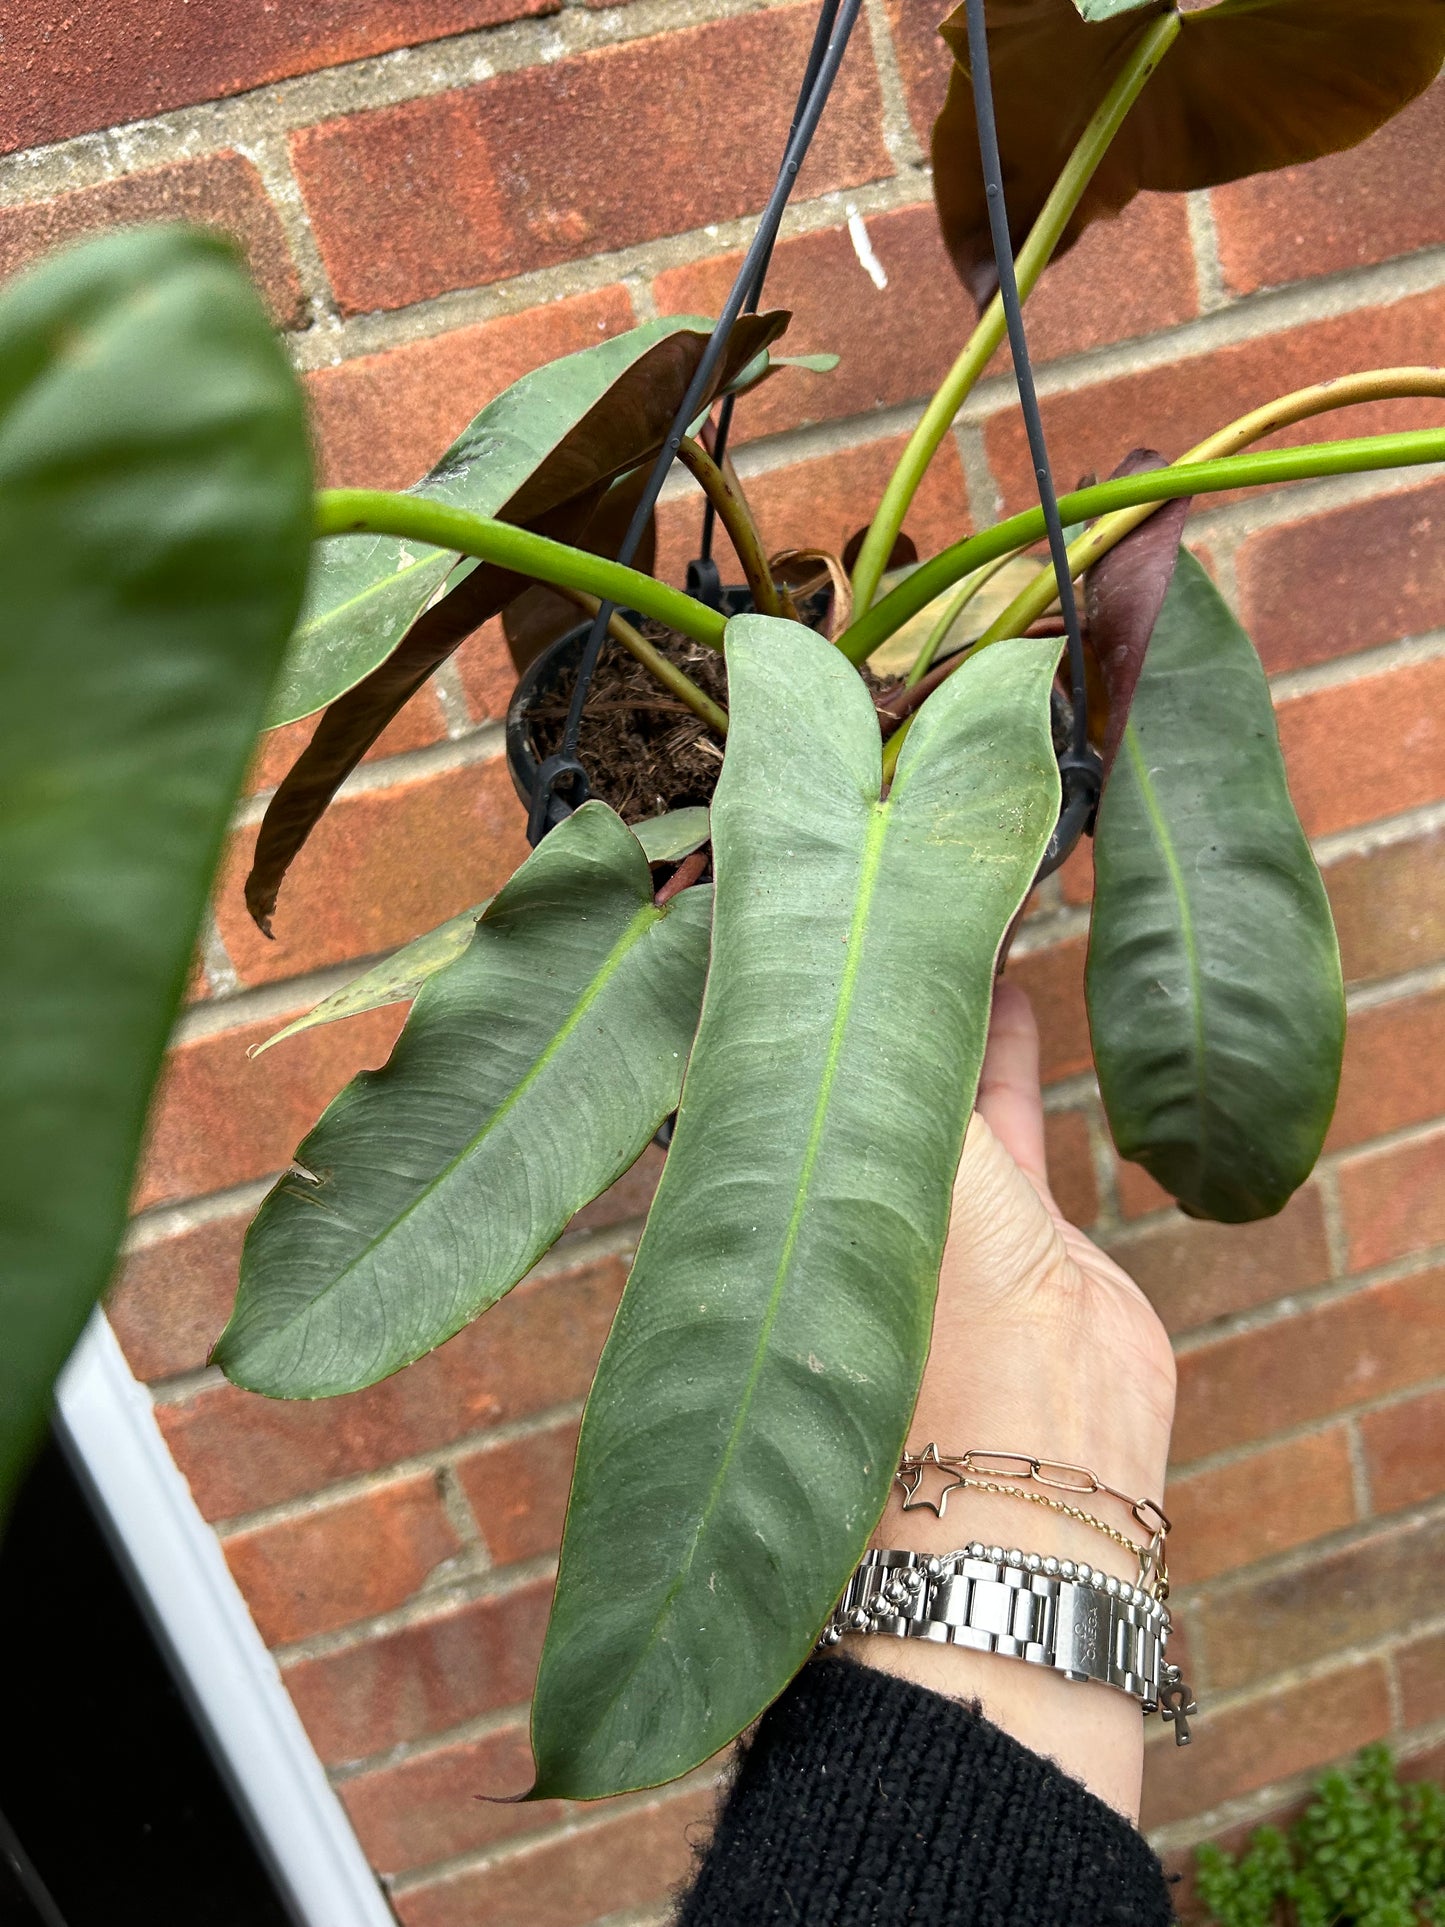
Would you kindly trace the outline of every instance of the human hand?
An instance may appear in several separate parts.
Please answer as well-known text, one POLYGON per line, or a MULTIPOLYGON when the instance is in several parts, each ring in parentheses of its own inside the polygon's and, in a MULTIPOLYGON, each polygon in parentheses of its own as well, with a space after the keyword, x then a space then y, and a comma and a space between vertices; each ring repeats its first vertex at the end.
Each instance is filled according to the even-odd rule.
MULTIPOLYGON (((930 1352, 910 1437, 915 1452, 933 1440, 944 1455, 1001 1450, 1085 1467, 1131 1498, 1162 1499, 1174 1402, 1175 1372, 1169 1339, 1146 1297, 1126 1274, 1062 1216, 1048 1188, 1036 1026, 1025 993, 1005 980, 999 983, 977 1104, 957 1177, 930 1352)), ((1110 1686, 1078 1686, 1045 1669, 961 1648, 867 1636, 849 1640, 853 1656, 959 1698, 979 1698, 989 1718, 1062 1765, 1130 1818, 1137 1812, 1142 1761, 1142 1724, 1136 1703, 1110 1686)), ((948 1494, 943 1518, 917 1505, 905 1512, 896 1487, 876 1539, 883 1546, 944 1553, 975 1539, 1083 1560, 1133 1581, 1138 1565, 1126 1549, 1073 1518, 1017 1499, 965 1489, 948 1494)), ((1091 1500, 1054 1492, 1137 1540, 1140 1531, 1124 1507, 1100 1493, 1091 1500)))

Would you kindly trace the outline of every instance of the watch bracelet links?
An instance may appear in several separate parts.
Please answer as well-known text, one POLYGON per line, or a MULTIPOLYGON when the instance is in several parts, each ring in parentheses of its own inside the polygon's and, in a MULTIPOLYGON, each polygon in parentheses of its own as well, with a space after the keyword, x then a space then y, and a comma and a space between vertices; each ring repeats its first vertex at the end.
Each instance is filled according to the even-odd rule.
POLYGON ((1082 1563, 976 1543, 944 1557, 873 1548, 864 1555, 817 1643, 820 1650, 836 1645, 846 1633, 873 1633, 953 1644, 1049 1667, 1075 1682, 1095 1681, 1115 1686, 1141 1701, 1143 1713, 1151 1714, 1180 1675, 1165 1657, 1172 1620, 1163 1602, 1137 1587, 1082 1563))

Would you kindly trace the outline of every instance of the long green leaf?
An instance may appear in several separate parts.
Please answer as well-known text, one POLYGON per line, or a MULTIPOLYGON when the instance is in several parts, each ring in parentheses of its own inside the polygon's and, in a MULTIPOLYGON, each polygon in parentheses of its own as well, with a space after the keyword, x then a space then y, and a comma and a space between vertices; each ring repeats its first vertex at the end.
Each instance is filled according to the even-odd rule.
POLYGON ((1253 647, 1197 561, 1182 551, 1135 693, 1131 718, 1100 809, 1095 846, 1096 885, 1086 987, 1095 1058, 1111 1130, 1121 1155, 1143 1165, 1192 1215, 1239 1223, 1277 1213, 1314 1167, 1336 1102, 1344 1034, 1344 1003, 1338 947, 1323 884, 1289 796, 1267 684, 1253 647))
MULTIPOLYGON (((414 488, 416 492, 458 508, 530 526, 647 458, 658 446, 713 327, 705 318, 682 316, 649 321, 619 336, 545 365, 518 380, 486 406, 414 488)), ((386 537, 357 537, 320 545, 306 609, 272 698, 268 727, 296 720, 334 701, 389 658, 446 586, 448 604, 477 566, 452 554, 386 537)), ((784 330, 788 316, 774 313, 740 319, 718 378, 723 383, 784 330)), ((454 621, 437 612, 430 629, 444 631, 438 661, 500 605, 494 596, 454 621)))
MULTIPOLYGON (((250 1054, 256 1058, 275 1045, 317 1026, 414 999, 428 978, 457 959, 470 943, 477 924, 490 902, 490 898, 407 943, 253 1048, 250 1054)), ((630 826, 650 864, 678 861, 706 843, 710 833, 708 811, 702 806, 668 812, 630 826)))
POLYGON ((712 968, 674 1139, 656 1201, 587 1409, 533 1718, 539 1796, 590 1797, 664 1781, 703 1761, 751 1721, 804 1661, 885 1503, 925 1359, 952 1184, 975 1091, 1000 941, 1028 888, 1055 819, 1059 789, 1047 718, 1057 645, 1010 641, 944 685, 923 707, 887 801, 880 801, 881 747, 876 715, 863 684, 832 646, 789 623, 747 616, 728 625, 730 738, 713 812, 717 891, 712 968))
POLYGON ((6 630, 0 649, 0 1067, 0 1503, 44 1424, 52 1381, 105 1283, 120 1235, 147 1101, 183 986, 212 869, 305 581, 309 534, 309 460, 301 394, 240 264, 218 238, 174 226, 110 236, 48 261, 0 293, 0 585, 6 630))
POLYGON ((551 833, 491 902, 463 955, 426 983, 388 1065, 352 1080, 299 1148, 296 1166, 268 1196, 246 1239, 236 1309, 214 1355, 234 1382, 275 1397, 314 1398, 370 1385, 434 1348, 509 1290, 558 1236, 572 1215, 630 1167, 675 1103, 694 1032, 707 961, 712 889, 689 889, 658 910, 643 848, 609 807, 589 802, 551 833))

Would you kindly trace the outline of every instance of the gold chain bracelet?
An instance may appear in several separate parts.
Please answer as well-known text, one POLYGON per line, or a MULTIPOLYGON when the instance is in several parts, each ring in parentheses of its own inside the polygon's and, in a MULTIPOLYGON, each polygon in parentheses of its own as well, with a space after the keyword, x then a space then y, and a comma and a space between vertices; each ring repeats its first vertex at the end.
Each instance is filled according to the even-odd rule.
POLYGON ((1139 1562, 1139 1585, 1151 1587, 1161 1601, 1170 1594, 1164 1544, 1172 1523, 1154 1501, 1129 1499, 1084 1468, 1025 1455, 972 1450, 956 1457, 941 1455, 932 1441, 921 1454, 905 1453, 895 1477, 904 1490, 903 1510, 928 1509, 943 1518, 951 1491, 972 1489, 1020 1499, 1071 1518, 1090 1527, 1132 1554, 1139 1562), (1101 1492, 1127 1506, 1132 1516, 1150 1531, 1148 1544, 1140 1544, 1095 1515, 1045 1493, 1032 1493, 994 1479, 969 1476, 977 1470, 1009 1470, 1012 1476, 1032 1479, 1043 1485, 1081 1493, 1101 1492), (922 1481, 930 1466, 951 1475, 934 1499, 921 1496, 922 1481), (977 1467, 977 1460, 1007 1461, 1007 1466, 977 1467))

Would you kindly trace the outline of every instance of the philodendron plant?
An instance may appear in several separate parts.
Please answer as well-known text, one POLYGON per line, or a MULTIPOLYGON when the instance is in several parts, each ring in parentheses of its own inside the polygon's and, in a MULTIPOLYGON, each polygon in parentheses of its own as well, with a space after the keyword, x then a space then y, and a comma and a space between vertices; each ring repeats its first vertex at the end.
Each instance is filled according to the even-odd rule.
MULTIPOLYGON (((565 814, 494 898, 419 939, 283 1032, 415 999, 389 1063, 354 1080, 325 1112, 250 1228, 235 1311, 214 1356, 235 1384, 281 1399, 345 1394, 408 1366, 496 1303, 676 1114, 670 1152, 583 1421, 533 1727, 538 1796, 595 1797, 681 1775, 742 1731, 805 1660, 884 1507, 924 1366, 951 1189, 975 1093, 996 971, 1042 863, 1058 860, 1060 651, 1054 571, 1036 563, 983 627, 973 620, 993 575, 1040 542, 1041 512, 1022 513, 900 568, 902 521, 931 456, 1003 340, 969 78, 959 65, 934 137, 934 177, 945 239, 982 316, 909 442, 854 560, 808 626, 706 422, 713 403, 769 379, 821 378, 826 357, 786 372, 781 312, 742 315, 679 450, 735 546, 753 606, 736 616, 612 558, 712 332, 706 318, 660 319, 531 373, 491 403, 409 492, 322 492, 307 605, 271 694, 271 726, 322 712, 311 742, 266 808, 245 897, 268 929, 288 867, 341 784, 403 704, 485 618, 503 614, 519 669, 599 602, 618 606, 611 635, 716 744, 722 769, 709 805, 629 823, 600 798, 565 814), (696 651, 722 651, 727 684, 704 688, 696 651), (860 674, 885 645, 902 682, 860 674)), ((1344 1031, 1340 964, 1326 896, 1288 793, 1265 677, 1251 643, 1181 539, 1190 499, 1210 492, 1445 459, 1445 430, 1246 452, 1276 432, 1356 401, 1445 394, 1439 369, 1376 369, 1269 401, 1169 464, 1143 453, 1061 503, 1088 618, 1091 732, 1106 782, 1097 812, 1088 1002, 1100 1086, 1114 1141, 1194 1215, 1238 1223, 1276 1213, 1311 1172, 1332 1114, 1344 1031)), ((989 0, 989 48, 1021 293, 1090 224, 1145 188, 1180 192, 1316 157, 1363 139, 1428 85, 1445 59, 1443 0, 1228 0, 1182 11, 1163 0, 989 0)), ((70 260, 77 310, 106 298, 78 267, 70 260)), ((0 466, 23 424, 14 407, 0 430, 0 466)), ((962 61, 962 16, 941 28, 962 61)), ((15 290, 0 327, 11 362, 15 290)))

